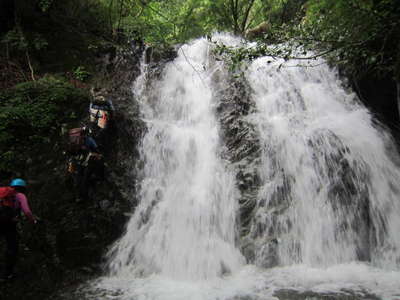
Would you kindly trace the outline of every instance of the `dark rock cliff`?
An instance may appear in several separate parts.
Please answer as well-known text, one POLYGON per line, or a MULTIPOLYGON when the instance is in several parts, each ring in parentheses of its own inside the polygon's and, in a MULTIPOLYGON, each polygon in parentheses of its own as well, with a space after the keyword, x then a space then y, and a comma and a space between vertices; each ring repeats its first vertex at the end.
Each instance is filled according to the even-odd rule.
POLYGON ((367 74, 360 78, 350 80, 352 86, 362 102, 368 107, 377 119, 390 129, 398 145, 400 144, 399 125, 399 117, 398 94, 400 90, 397 90, 396 83, 391 76, 382 77, 378 77, 373 74, 367 74))
MULTIPOLYGON (((1 299, 44 299, 62 288, 79 283, 101 272, 103 256, 109 245, 122 234, 129 213, 136 204, 135 192, 136 184, 136 164, 138 156, 137 146, 145 128, 138 117, 138 107, 135 103, 131 89, 132 83, 139 73, 139 65, 141 54, 141 48, 135 51, 108 49, 99 59, 98 64, 99 68, 97 76, 101 79, 99 83, 109 94, 116 109, 116 120, 110 136, 103 145, 106 164, 104 180, 97 182, 89 191, 90 200, 77 202, 75 192, 66 171, 66 163, 67 157, 63 154, 65 137, 59 136, 52 137, 51 145, 32 150, 31 158, 26 162, 26 168, 23 174, 13 174, 25 177, 29 184, 28 198, 33 212, 43 220, 34 226, 25 222, 20 222, 21 230, 19 260, 16 270, 16 278, 0 285, 1 299)), ((77 108, 82 116, 81 122, 87 122, 87 103, 77 108)), ((0 253, 4 252, 3 240, 0 244, 0 253)), ((65 124, 70 128, 79 124, 65 124)), ((5 263, 1 254, 0 263, 5 263)))

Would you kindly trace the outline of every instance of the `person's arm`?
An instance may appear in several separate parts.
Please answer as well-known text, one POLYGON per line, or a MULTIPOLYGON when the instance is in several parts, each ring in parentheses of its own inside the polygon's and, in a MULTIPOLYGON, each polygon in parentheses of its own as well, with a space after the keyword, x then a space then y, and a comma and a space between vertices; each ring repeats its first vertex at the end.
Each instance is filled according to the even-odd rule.
POLYGON ((28 203, 28 199, 26 197, 23 193, 17 193, 16 196, 16 200, 19 202, 21 209, 26 217, 28 218, 30 222, 35 223, 36 223, 36 220, 32 213, 28 203))
POLYGON ((99 149, 97 144, 93 138, 89 136, 87 136, 86 139, 85 143, 87 148, 88 148, 90 152, 99 153, 100 153, 99 149))
POLYGON ((93 138, 89 136, 86 139, 86 145, 88 148, 90 152, 89 156, 93 156, 97 158, 97 159, 101 159, 102 155, 99 149, 97 144, 93 138))

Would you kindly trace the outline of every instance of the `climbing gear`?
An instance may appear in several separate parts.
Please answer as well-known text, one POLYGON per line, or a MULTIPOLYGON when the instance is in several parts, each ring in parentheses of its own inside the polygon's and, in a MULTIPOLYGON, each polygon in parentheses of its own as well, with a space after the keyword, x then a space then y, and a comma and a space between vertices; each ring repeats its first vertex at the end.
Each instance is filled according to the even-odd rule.
POLYGON ((92 155, 91 151, 86 157, 84 161, 83 160, 82 165, 83 167, 87 167, 90 159, 91 159, 92 155))
POLYGON ((15 202, 15 198, 16 192, 14 188, 12 187, 0 187, 0 223, 9 222, 15 218, 19 213, 16 207, 15 202))
POLYGON ((11 187, 19 186, 24 187, 28 186, 27 185, 25 181, 25 180, 18 178, 14 179, 13 179, 10 184, 11 187))
POLYGON ((69 173, 73 174, 77 172, 77 170, 76 163, 74 159, 70 158, 68 161, 68 165, 67 169, 68 173, 69 173))
POLYGON ((84 144, 85 138, 85 129, 83 128, 74 128, 69 130, 69 140, 67 150, 72 154, 78 154, 80 151, 85 149, 85 142, 84 144))

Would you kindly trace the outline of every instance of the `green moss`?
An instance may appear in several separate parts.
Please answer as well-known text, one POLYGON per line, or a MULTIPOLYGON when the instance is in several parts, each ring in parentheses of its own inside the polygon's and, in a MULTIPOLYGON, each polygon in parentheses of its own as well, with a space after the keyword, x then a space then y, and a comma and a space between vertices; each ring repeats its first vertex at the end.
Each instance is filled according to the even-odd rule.
POLYGON ((81 89, 77 89, 62 78, 57 78, 48 76, 36 81, 25 82, 17 85, 15 87, 0 92, 0 148, 4 149, 0 155, 0 171, 13 171, 17 168, 23 167, 23 163, 27 158, 32 149, 39 147, 43 144, 50 143, 52 136, 60 131, 61 124, 73 121, 76 117, 75 111, 80 109, 81 106, 88 101, 88 97, 87 92, 81 89))

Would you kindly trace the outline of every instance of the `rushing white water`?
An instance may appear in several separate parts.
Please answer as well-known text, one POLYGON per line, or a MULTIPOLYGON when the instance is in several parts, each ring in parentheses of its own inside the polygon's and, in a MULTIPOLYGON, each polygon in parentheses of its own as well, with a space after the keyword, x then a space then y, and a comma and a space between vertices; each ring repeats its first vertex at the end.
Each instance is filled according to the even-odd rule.
MULTIPOLYGON (((290 67, 302 61, 291 61, 285 65, 283 60, 276 60, 266 57, 254 62, 247 73, 248 80, 254 92, 253 97, 259 111, 251 119, 259 129, 263 151, 260 171, 263 185, 258 198, 260 204, 255 219, 254 226, 265 226, 265 232, 273 233, 279 239, 278 258, 281 265, 300 263, 315 266, 326 266, 363 259, 372 261, 374 265, 388 269, 398 270, 400 266, 400 206, 399 195, 400 169, 389 155, 387 147, 393 143, 384 131, 373 126, 371 116, 365 107, 360 105, 353 94, 345 92, 336 74, 320 61, 312 63, 318 65, 311 68, 290 67), (279 189, 284 190, 280 199, 275 199, 279 189)), ((262 259, 263 255, 260 250, 258 257, 262 259)))
MULTIPOLYGON (((166 65, 160 79, 147 78, 145 67, 135 84, 135 94, 140 101, 142 114, 148 128, 142 143, 143 172, 140 193, 140 202, 128 224, 126 232, 109 252, 110 274, 91 283, 86 299, 155 300, 280 299, 279 291, 291 290, 291 299, 321 299, 316 296, 295 296, 302 293, 333 294, 338 300, 354 294, 354 299, 372 299, 371 294, 385 300, 400 300, 400 207, 399 194, 400 171, 390 136, 373 124, 371 116, 352 93, 344 91, 335 72, 319 62, 317 67, 291 67, 296 61, 285 62, 266 57, 254 61, 245 72, 245 77, 251 88, 251 97, 256 111, 245 117, 245 121, 253 123, 260 141, 260 163, 257 170, 261 182, 248 236, 254 243, 254 263, 247 264, 236 243, 240 194, 236 186, 235 169, 220 157, 224 146, 215 110, 217 100, 215 96, 216 80, 227 82, 228 73, 223 62, 214 60, 210 52, 213 45, 203 38, 181 48, 176 59, 166 65), (265 261, 276 261, 276 267, 265 269, 265 261)), ((240 43, 232 37, 221 35, 216 38, 232 45, 240 43)))
POLYGON ((213 110, 212 83, 209 75, 220 68, 220 64, 210 65, 209 43, 202 39, 189 46, 184 46, 180 49, 178 58, 172 63, 167 65, 161 80, 156 81, 149 91, 143 91, 141 96, 143 117, 148 127, 142 146, 142 155, 144 162, 143 179, 140 196, 141 202, 127 228, 127 232, 111 251, 113 255, 111 265, 112 273, 119 276, 133 273, 140 274, 158 273, 172 278, 189 279, 205 279, 237 270, 243 263, 244 259, 234 244, 235 236, 235 214, 237 210, 237 194, 233 174, 221 159, 219 153, 221 146, 217 121, 213 110))

